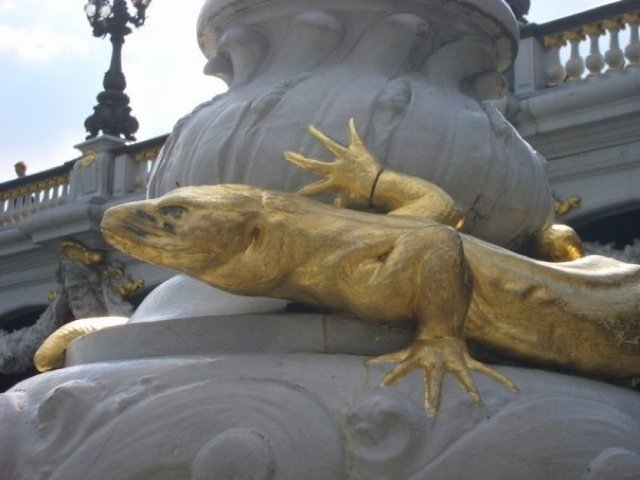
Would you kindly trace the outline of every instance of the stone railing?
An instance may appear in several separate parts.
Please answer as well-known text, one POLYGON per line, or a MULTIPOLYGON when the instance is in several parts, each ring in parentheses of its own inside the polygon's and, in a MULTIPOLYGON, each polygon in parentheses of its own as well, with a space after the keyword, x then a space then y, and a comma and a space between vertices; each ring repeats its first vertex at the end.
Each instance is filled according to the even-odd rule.
POLYGON ((59 167, 46 171, 0 184, 0 226, 14 223, 37 211, 55 207, 68 201, 70 188, 70 174, 75 161, 71 161, 59 167))
POLYGON ((134 169, 133 176, 129 181, 130 189, 141 191, 146 190, 149 178, 162 147, 168 136, 164 135, 130 145, 121 147, 113 151, 114 156, 118 159, 126 158, 127 161, 132 161, 134 169))
POLYGON ((521 37, 521 61, 517 63, 515 75, 516 79, 515 89, 516 93, 525 93, 611 72, 640 67, 640 43, 639 36, 640 14, 640 0, 624 0, 544 24, 531 24, 522 28, 521 37))
POLYGON ((0 229, 10 228, 15 223, 37 212, 57 207, 63 204, 84 201, 92 197, 123 197, 133 194, 140 194, 145 191, 150 173, 167 135, 130 145, 122 145, 117 139, 97 140, 87 142, 83 156, 58 167, 0 184, 0 229))

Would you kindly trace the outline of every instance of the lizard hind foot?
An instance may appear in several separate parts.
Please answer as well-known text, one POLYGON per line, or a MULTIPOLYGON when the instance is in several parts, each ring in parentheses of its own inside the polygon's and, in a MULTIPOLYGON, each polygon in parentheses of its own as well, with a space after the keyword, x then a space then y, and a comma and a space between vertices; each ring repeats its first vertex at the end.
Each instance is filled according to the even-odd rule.
POLYGON ((418 338, 408 347, 400 351, 371 359, 367 363, 371 364, 392 363, 398 363, 395 368, 384 377, 380 383, 384 386, 388 386, 404 378, 415 370, 423 370, 425 386, 425 406, 429 417, 435 417, 438 411, 441 397, 441 389, 443 377, 446 372, 452 373, 475 402, 480 401, 480 394, 469 371, 477 371, 493 379, 514 393, 518 391, 517 386, 506 376, 471 357, 463 340, 450 337, 418 338))

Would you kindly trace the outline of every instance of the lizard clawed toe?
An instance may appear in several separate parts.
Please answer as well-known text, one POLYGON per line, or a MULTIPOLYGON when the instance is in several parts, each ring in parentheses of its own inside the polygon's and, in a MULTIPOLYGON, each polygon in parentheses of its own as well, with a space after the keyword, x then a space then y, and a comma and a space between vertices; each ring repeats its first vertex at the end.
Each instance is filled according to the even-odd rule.
POLYGON ((367 364, 398 363, 394 369, 385 375, 381 382, 382 386, 388 386, 402 379, 415 370, 423 370, 425 389, 425 406, 429 417, 435 417, 438 411, 440 402, 442 381, 445 373, 450 372, 455 376, 473 401, 478 402, 482 399, 470 373, 471 369, 484 374, 498 382, 514 393, 518 391, 516 386, 509 378, 474 359, 469 355, 464 341, 451 337, 419 338, 406 348, 397 352, 380 356, 369 360, 367 364))

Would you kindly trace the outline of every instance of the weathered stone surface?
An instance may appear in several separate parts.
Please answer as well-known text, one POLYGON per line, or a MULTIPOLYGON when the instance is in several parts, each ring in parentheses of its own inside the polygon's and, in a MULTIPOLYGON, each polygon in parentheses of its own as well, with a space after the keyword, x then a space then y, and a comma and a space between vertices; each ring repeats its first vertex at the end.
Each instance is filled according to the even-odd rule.
POLYGON ((366 357, 349 353, 354 347, 375 344, 374 350, 394 349, 403 335, 383 335, 383 328, 362 324, 338 329, 338 318, 319 315, 258 315, 220 318, 211 323, 193 320, 143 323, 106 330, 77 341, 72 347, 70 367, 29 379, 0 397, 0 480, 90 478, 95 479, 198 480, 223 478, 288 480, 293 479, 448 479, 457 478, 528 479, 635 478, 640 442, 640 396, 635 392, 589 380, 521 368, 499 368, 519 385, 521 392, 515 396, 482 375, 474 376, 482 395, 482 403, 474 404, 451 376, 445 378, 441 410, 434 420, 425 416, 422 376, 417 372, 390 388, 377 386, 389 366, 366 366, 366 357), (171 352, 180 336, 210 336, 210 352, 171 352), (126 360, 116 352, 111 360, 105 357, 119 338, 126 348, 137 349, 129 337, 140 341, 138 360, 126 360), (242 345, 233 331, 264 341, 242 345), (173 323, 177 335, 159 334, 173 323), (149 345, 156 341, 156 351, 145 351, 143 337, 149 345), (340 331, 344 332, 341 345, 330 339, 340 331), (163 341, 169 355, 161 355, 163 341))

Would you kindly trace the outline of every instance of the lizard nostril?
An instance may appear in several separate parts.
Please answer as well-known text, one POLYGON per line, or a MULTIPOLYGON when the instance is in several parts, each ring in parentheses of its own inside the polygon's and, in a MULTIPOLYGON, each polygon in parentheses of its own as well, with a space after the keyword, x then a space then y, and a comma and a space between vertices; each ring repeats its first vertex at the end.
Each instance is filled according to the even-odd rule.
POLYGON ((176 232, 175 226, 172 224, 168 222, 163 222, 163 227, 164 231, 169 232, 167 233, 175 234, 176 232))
POLYGON ((140 218, 148 221, 155 222, 155 217, 144 210, 138 209, 140 210, 136 210, 136 216, 140 218))

